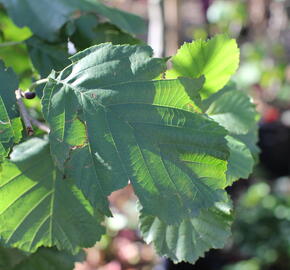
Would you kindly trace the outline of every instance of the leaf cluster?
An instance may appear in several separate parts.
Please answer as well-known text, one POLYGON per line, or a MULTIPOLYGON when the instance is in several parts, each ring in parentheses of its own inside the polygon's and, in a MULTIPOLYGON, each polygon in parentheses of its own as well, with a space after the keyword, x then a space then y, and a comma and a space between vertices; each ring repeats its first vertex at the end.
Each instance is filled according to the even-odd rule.
MULTIPOLYGON (((17 248, 27 252, 36 252, 28 261, 40 256, 50 264, 51 255, 36 255, 45 251, 39 247, 54 247, 75 254, 82 248, 94 245, 105 231, 102 225, 103 218, 112 215, 107 197, 113 192, 126 186, 130 182, 139 200, 140 220, 140 230, 145 240, 154 244, 158 253, 170 257, 176 262, 183 261, 194 262, 210 248, 221 248, 229 237, 232 218, 232 207, 225 188, 240 178, 248 177, 254 165, 257 152, 256 146, 257 118, 255 108, 247 95, 228 82, 237 69, 239 62, 239 50, 235 41, 224 35, 219 35, 207 41, 196 41, 184 44, 171 60, 172 69, 166 70, 167 59, 153 58, 151 48, 129 34, 141 31, 143 24, 139 18, 105 6, 97 1, 63 1, 30 0, 12 1, 0 0, 10 16, 18 26, 28 26, 33 34, 25 43, 35 70, 40 78, 48 76, 45 88, 36 90, 41 100, 39 113, 50 129, 49 136, 38 135, 30 139, 22 132, 22 124, 14 93, 18 86, 17 74, 0 63, 0 161, 0 242, 3 246, 17 248), (69 57, 64 45, 64 36, 70 39, 78 52, 69 57), (103 15, 114 24, 100 23, 93 13, 103 15), (116 45, 101 42, 109 40, 130 44, 116 45), (40 9, 48 11, 39 14, 40 9)), ((26 264, 12 269, 28 269, 26 264)))

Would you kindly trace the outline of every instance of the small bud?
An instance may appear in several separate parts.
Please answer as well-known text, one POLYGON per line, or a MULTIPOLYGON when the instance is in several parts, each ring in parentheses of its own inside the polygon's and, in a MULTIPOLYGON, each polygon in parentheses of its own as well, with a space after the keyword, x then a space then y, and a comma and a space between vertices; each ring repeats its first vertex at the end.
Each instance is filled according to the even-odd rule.
POLYGON ((26 91, 24 94, 24 97, 27 99, 32 99, 36 96, 35 92, 26 91))

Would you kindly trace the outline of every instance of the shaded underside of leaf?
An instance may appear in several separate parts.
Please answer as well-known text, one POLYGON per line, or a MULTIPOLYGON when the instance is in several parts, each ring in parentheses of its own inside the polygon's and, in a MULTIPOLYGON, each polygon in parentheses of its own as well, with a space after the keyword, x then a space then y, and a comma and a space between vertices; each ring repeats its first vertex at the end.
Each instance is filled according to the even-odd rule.
POLYGON ((235 181, 241 178, 246 179, 248 178, 253 169, 255 162, 255 161, 252 154, 250 149, 242 141, 238 140, 231 136, 227 136, 228 144, 230 151, 230 155, 228 163, 227 178, 227 185, 230 185, 235 181))
POLYGON ((236 89, 235 86, 226 87, 217 93, 212 95, 202 103, 207 107, 206 112, 213 119, 219 123, 223 126, 229 131, 233 134, 244 134, 248 133, 251 128, 256 125, 257 119, 257 112, 254 105, 251 101, 248 95, 243 92, 236 89))
POLYGON ((35 0, 18 0, 14 1, 6 0, 0 0, 4 5, 7 10, 9 15, 19 27, 27 26, 38 36, 46 40, 53 41, 56 39, 59 31, 64 24, 69 21, 75 16, 80 16, 82 12, 94 12, 103 16, 110 20, 114 24, 126 31, 135 34, 144 32, 145 28, 145 24, 141 18, 132 14, 107 6, 98 1, 92 0, 41 0, 43 1, 35 0))
POLYGON ((31 60, 34 66, 42 77, 46 77, 50 74, 52 69, 55 70, 61 70, 71 62, 68 59, 69 56, 67 52, 66 44, 53 45, 45 42, 35 36, 34 36, 27 40, 26 39, 26 43, 31 60))
POLYGON ((89 47, 93 45, 99 44, 107 42, 111 42, 113 44, 129 44, 131 45, 144 43, 142 41, 123 31, 116 26, 108 22, 104 23, 98 23, 97 18, 91 15, 83 16, 73 22, 73 27, 76 29, 70 38, 78 50, 82 50, 89 47))
POLYGON ((14 248, 8 248, 0 247, 0 270, 47 270, 72 270, 74 266, 75 261, 83 259, 82 253, 76 255, 72 255, 66 252, 57 250, 56 248, 46 248, 42 247, 38 249, 35 253, 31 254, 26 253, 14 248))
POLYGON ((0 245, 0 270, 12 270, 15 265, 16 265, 24 259, 26 258, 26 256, 22 251, 15 249, 9 248, 5 248, 0 245))
POLYGON ((28 256, 22 261, 11 269, 6 270, 37 270, 72 270, 74 267, 74 263, 77 259, 77 257, 63 251, 60 251, 54 248, 44 248, 42 247, 35 253, 28 256))
POLYGON ((260 152, 260 150, 258 146, 257 147, 258 137, 258 128, 257 126, 253 126, 249 131, 248 133, 244 134, 236 134, 232 135, 233 137, 243 143, 248 147, 251 152, 253 158, 256 164, 258 161, 258 156, 260 152))
POLYGON ((7 113, 9 118, 14 118, 19 116, 19 113, 16 104, 16 99, 14 91, 18 88, 18 80, 17 76, 13 71, 11 68, 5 68, 5 67, 2 61, 0 61, 0 78, 1 82, 0 87, 0 92, 1 98, 2 100, 5 105, 7 113))
POLYGON ((30 252, 34 252, 39 246, 46 246, 50 247, 55 245, 60 250, 66 249, 73 253, 77 252, 79 248, 92 246, 100 237, 104 231, 100 224, 100 220, 95 217, 94 212, 90 205, 85 199, 80 191, 73 185, 69 179, 63 179, 63 175, 55 168, 51 159, 47 142, 41 139, 34 138, 16 147, 11 156, 11 161, 4 162, 0 174, 0 197, 6 199, 1 201, 0 210, 0 235, 5 244, 30 252))
POLYGON ((230 235, 230 228, 232 221, 231 207, 229 203, 216 203, 215 206, 209 209, 202 210, 196 218, 182 220, 178 225, 168 225, 160 220, 156 217, 144 214, 141 209, 140 224, 141 233, 147 243, 153 243, 156 250, 159 255, 168 257, 176 263, 183 261, 194 263, 199 257, 203 257, 205 252, 212 248, 222 248, 230 235))
POLYGON ((203 109, 208 115, 222 126, 228 130, 230 136, 227 136, 228 146, 230 150, 230 154, 228 162, 227 179, 227 185, 231 185, 235 181, 241 178, 247 178, 252 171, 256 160, 257 150, 256 144, 257 140, 255 134, 257 130, 257 124, 258 116, 254 105, 245 93, 236 89, 235 86, 227 86, 203 101, 203 109))

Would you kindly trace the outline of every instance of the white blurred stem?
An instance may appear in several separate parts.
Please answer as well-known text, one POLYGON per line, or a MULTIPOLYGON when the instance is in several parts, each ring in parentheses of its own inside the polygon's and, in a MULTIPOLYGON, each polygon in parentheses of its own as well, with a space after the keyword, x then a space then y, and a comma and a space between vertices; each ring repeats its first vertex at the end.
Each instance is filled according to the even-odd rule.
POLYGON ((153 48, 155 58, 156 57, 163 57, 164 55, 165 34, 164 32, 165 24, 164 19, 164 15, 163 0, 148 0, 148 14, 149 20, 148 35, 148 39, 147 43, 153 48))
POLYGON ((41 85, 46 83, 50 80, 47 78, 43 78, 45 79, 41 79, 32 83, 30 87, 28 89, 29 91, 33 91, 38 85, 41 85))
POLYGON ((180 21, 180 12, 181 0, 166 0, 164 3, 164 11, 166 15, 165 17, 166 31, 166 35, 165 39, 166 45, 166 56, 170 56, 175 54, 179 46, 179 35, 181 22, 180 21))

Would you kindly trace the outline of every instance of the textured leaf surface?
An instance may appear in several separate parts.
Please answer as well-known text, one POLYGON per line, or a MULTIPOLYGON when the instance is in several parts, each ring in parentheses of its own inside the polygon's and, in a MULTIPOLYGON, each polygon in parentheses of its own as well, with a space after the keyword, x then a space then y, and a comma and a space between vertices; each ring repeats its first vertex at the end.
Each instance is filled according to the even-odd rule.
POLYGON ((140 221, 140 227, 141 233, 147 243, 153 243, 156 250, 159 255, 168 257, 177 263, 183 261, 194 263, 198 258, 203 256, 205 252, 212 248, 222 248, 230 235, 230 228, 232 221, 231 207, 230 207, 229 203, 216 203, 214 207, 202 211, 198 217, 190 219, 185 219, 176 225, 168 225, 161 221, 155 217, 147 215, 141 212, 140 221))
POLYGON ((104 16, 110 20, 114 24, 128 32, 133 33, 139 33, 144 31, 144 23, 141 18, 117 9, 106 6, 100 2, 95 0, 13 0, 15 1, 7 0, 0 0, 0 3, 3 3, 8 12, 9 15, 19 27, 28 26, 36 35, 41 37, 44 39, 51 41, 55 40, 61 27, 75 16, 79 16, 81 12, 94 12, 104 16))
POLYGON ((201 92, 202 97, 206 97, 222 88, 226 84, 237 69, 239 64, 239 50, 236 41, 227 37, 226 35, 218 35, 207 41, 201 40, 197 40, 191 43, 186 43, 180 48, 175 56, 173 56, 171 61, 173 68, 166 73, 166 78, 176 78, 181 76, 197 78, 204 74, 206 80, 201 92))
POLYGON ((230 155, 228 164, 227 177, 227 184, 230 185, 235 181, 241 178, 245 178, 244 179, 248 178, 253 169, 255 162, 255 161, 251 152, 247 145, 231 136, 227 136, 228 144, 230 151, 230 155))
POLYGON ((236 90, 234 86, 229 86, 214 94, 206 100, 205 99, 204 104, 207 108, 205 113, 210 114, 212 118, 223 126, 229 131, 233 134, 244 134, 248 133, 251 128, 256 125, 257 117, 257 113, 255 109, 255 105, 251 102, 249 97, 242 91, 236 90))
POLYGON ((99 44, 107 42, 112 42, 112 44, 128 44, 133 45, 142 43, 140 40, 125 32, 120 29, 114 25, 108 22, 104 23, 98 23, 97 17, 90 15, 86 15, 88 16, 83 16, 75 20, 72 24, 73 29, 73 33, 70 38, 78 50, 82 50, 87 48, 93 45, 99 44))
POLYGON ((99 224, 100 220, 95 217, 92 209, 79 190, 67 179, 63 179, 63 175, 55 168, 49 155, 49 148, 47 142, 41 139, 35 138, 17 146, 11 155, 11 161, 7 161, 3 163, 0 173, 0 198, 6 198, 1 200, 0 209, 0 235, 4 244, 19 248, 26 251, 32 252, 41 246, 56 246, 60 249, 66 249, 72 252, 76 252, 81 247, 85 247, 92 246, 100 237, 103 231, 99 224))
POLYGON ((224 129, 200 112, 201 103, 198 91, 202 86, 203 79, 182 78, 175 80, 150 81, 164 70, 163 60, 151 58, 152 50, 145 46, 114 46, 110 44, 104 44, 87 49, 71 58, 73 63, 59 74, 53 74, 44 91, 43 103, 44 115, 51 128, 50 138, 52 153, 60 168, 68 172, 91 202, 107 214, 109 213, 106 197, 113 191, 127 185, 129 178, 146 213, 154 215, 171 224, 180 221, 185 217, 197 215, 201 209, 210 207, 217 201, 221 200, 223 193, 222 189, 225 185, 225 173, 227 165, 228 151, 225 138, 226 133, 224 129))
POLYGON ((43 41, 35 36, 34 36, 26 41, 26 43, 31 60, 34 66, 41 76, 42 77, 46 77, 50 74, 52 69, 57 70, 61 70, 71 62, 68 59, 69 56, 67 52, 66 44, 62 45, 63 44, 55 45, 51 45, 43 41))
POLYGON ((55 249, 49 248, 40 248, 37 252, 27 257, 27 258, 11 269, 8 270, 72 270, 74 267, 74 263, 76 259, 76 257, 64 252, 61 252, 55 249))
POLYGON ((96 36, 96 37, 93 41, 95 42, 94 43, 90 45, 98 44, 106 42, 112 42, 112 44, 117 44, 115 45, 122 44, 129 44, 131 45, 144 43, 142 41, 123 31, 114 25, 109 23, 101 23, 94 29, 96 36))
POLYGON ((230 186, 232 183, 240 178, 247 178, 252 171, 255 161, 255 156, 257 152, 255 136, 246 135, 253 132, 257 125, 257 113, 254 105, 246 94, 238 90, 233 86, 229 86, 212 95, 207 99, 203 101, 203 107, 206 113, 217 122, 228 130, 230 135, 227 137, 230 154, 227 175, 227 182, 230 186), (246 140, 242 138, 248 138, 246 140))
POLYGON ((92 14, 87 14, 73 20, 69 22, 66 26, 66 32, 65 34, 69 36, 75 46, 78 50, 82 50, 88 48, 89 46, 96 45, 91 43, 96 37, 95 28, 99 25, 99 21, 98 17, 92 14))
POLYGON ((250 150, 254 160, 256 164, 258 161, 258 155, 260 152, 260 150, 258 146, 257 147, 258 137, 258 126, 253 126, 249 132, 245 134, 240 134, 232 135, 234 138, 244 143, 249 149, 250 150))
POLYGON ((0 247, 0 270, 62 270, 72 270, 74 266, 75 261, 82 258, 79 256, 74 256, 62 251, 59 251, 54 248, 42 248, 38 249, 36 253, 30 254, 26 254, 18 249, 4 248, 0 247))
POLYGON ((15 91, 18 87, 18 80, 16 74, 10 69, 6 69, 2 61, 0 61, 0 123, 0 161, 6 156, 8 155, 10 148, 13 144, 18 142, 21 138, 22 125, 19 116, 19 114, 16 103, 15 91))

